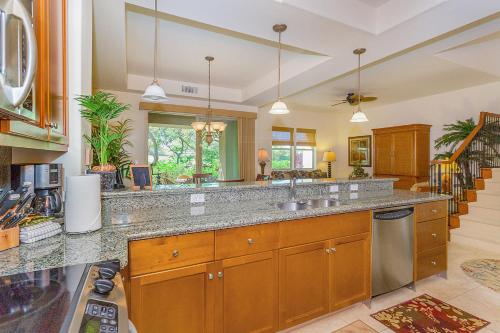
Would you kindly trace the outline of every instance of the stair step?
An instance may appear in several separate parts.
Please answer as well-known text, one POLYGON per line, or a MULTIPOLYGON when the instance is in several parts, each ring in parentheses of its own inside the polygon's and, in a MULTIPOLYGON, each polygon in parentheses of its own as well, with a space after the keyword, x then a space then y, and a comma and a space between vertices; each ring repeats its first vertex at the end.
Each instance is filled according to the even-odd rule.
POLYGON ((461 220, 461 224, 460 228, 451 230, 452 240, 454 235, 485 241, 497 244, 500 237, 500 225, 493 225, 476 221, 462 216, 460 219, 461 220))
POLYGON ((500 209, 500 192, 497 194, 489 192, 479 191, 477 194, 477 202, 473 203, 470 205, 474 206, 490 208, 496 209, 494 208, 500 209))
POLYGON ((488 209, 472 207, 470 207, 470 211, 471 210, 469 214, 460 216, 460 218, 461 226, 463 221, 471 221, 475 223, 478 223, 491 225, 500 227, 500 219, 497 217, 492 216, 490 213, 490 215, 486 214, 489 213, 488 209))

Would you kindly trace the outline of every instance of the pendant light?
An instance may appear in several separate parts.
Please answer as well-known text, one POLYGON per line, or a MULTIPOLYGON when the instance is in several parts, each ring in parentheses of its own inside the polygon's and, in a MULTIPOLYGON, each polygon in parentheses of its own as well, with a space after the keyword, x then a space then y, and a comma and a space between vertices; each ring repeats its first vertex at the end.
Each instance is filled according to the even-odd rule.
POLYGON ((360 90, 361 85, 360 80, 361 82, 361 74, 360 76, 361 70, 361 55, 365 53, 367 49, 363 48, 358 48, 353 51, 354 55, 358 55, 358 94, 357 98, 358 98, 357 110, 353 115, 350 121, 351 122, 355 123, 368 122, 368 119, 361 109, 361 88, 360 90))
POLYGON ((280 88, 281 82, 281 50, 282 46, 281 41, 281 36, 282 32, 286 31, 288 25, 284 24, 277 24, 273 26, 273 30, 279 34, 279 39, 278 62, 278 98, 276 102, 272 106, 269 112, 271 114, 286 114, 290 113, 285 103, 281 101, 281 92, 280 88))
POLYGON ((207 120, 206 122, 198 121, 191 123, 192 128, 198 133, 200 133, 202 137, 209 145, 213 142, 215 136, 220 138, 220 137, 227 126, 227 124, 223 122, 212 122, 211 95, 211 62, 214 61, 214 57, 208 56, 204 58, 208 63, 208 76, 209 80, 208 89, 208 99, 207 120))
POLYGON ((142 97, 145 100, 156 102, 163 102, 167 101, 167 97, 163 88, 159 84, 157 77, 157 53, 158 33, 158 29, 157 6, 157 0, 155 0, 155 29, 154 52, 154 79, 152 83, 147 87, 142 97))

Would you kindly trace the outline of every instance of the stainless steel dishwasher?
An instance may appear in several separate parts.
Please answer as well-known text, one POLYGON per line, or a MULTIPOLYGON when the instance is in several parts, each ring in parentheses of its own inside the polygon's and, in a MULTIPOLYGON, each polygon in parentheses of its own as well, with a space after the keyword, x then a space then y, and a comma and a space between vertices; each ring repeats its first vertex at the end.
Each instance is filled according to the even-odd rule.
POLYGON ((373 215, 372 228, 372 297, 391 291, 410 284, 413 282, 413 265, 414 257, 413 252, 414 234, 413 207, 399 207, 375 211, 373 215))

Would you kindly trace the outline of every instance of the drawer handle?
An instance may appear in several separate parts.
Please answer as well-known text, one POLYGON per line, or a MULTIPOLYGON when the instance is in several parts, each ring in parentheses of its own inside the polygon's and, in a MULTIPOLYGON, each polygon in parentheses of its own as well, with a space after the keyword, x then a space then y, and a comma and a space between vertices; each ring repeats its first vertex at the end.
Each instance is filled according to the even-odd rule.
POLYGON ((437 209, 432 209, 431 212, 435 214, 436 212, 437 214, 437 209))
POLYGON ((178 257, 179 255, 179 250, 175 250, 172 252, 172 256, 174 257, 178 257))
POLYGON ((437 262, 435 261, 431 261, 431 264, 434 266, 438 265, 437 264, 437 262))
POLYGON ((327 254, 330 254, 331 253, 331 249, 329 248, 327 248, 326 251, 327 254))
POLYGON ((214 279, 214 275, 212 273, 208 273, 208 280, 213 280, 214 279))
POLYGON ((331 248, 331 253, 335 253, 336 252, 336 248, 331 248))
POLYGON ((432 233, 431 235, 434 239, 435 237, 436 239, 437 235, 436 233, 432 233))
POLYGON ((252 238, 248 238, 247 242, 248 242, 249 245, 253 245, 254 244, 254 240, 252 238))
POLYGON ((224 274, 222 273, 224 272, 220 271, 217 273, 218 278, 222 278, 224 274))

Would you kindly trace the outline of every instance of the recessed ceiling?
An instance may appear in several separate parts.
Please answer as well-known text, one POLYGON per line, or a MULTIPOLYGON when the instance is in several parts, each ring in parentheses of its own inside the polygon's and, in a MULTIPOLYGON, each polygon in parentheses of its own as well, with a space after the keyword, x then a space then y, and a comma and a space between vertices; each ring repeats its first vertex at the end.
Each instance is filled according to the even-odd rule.
POLYGON ((379 7, 392 0, 357 0, 372 7, 379 7))

